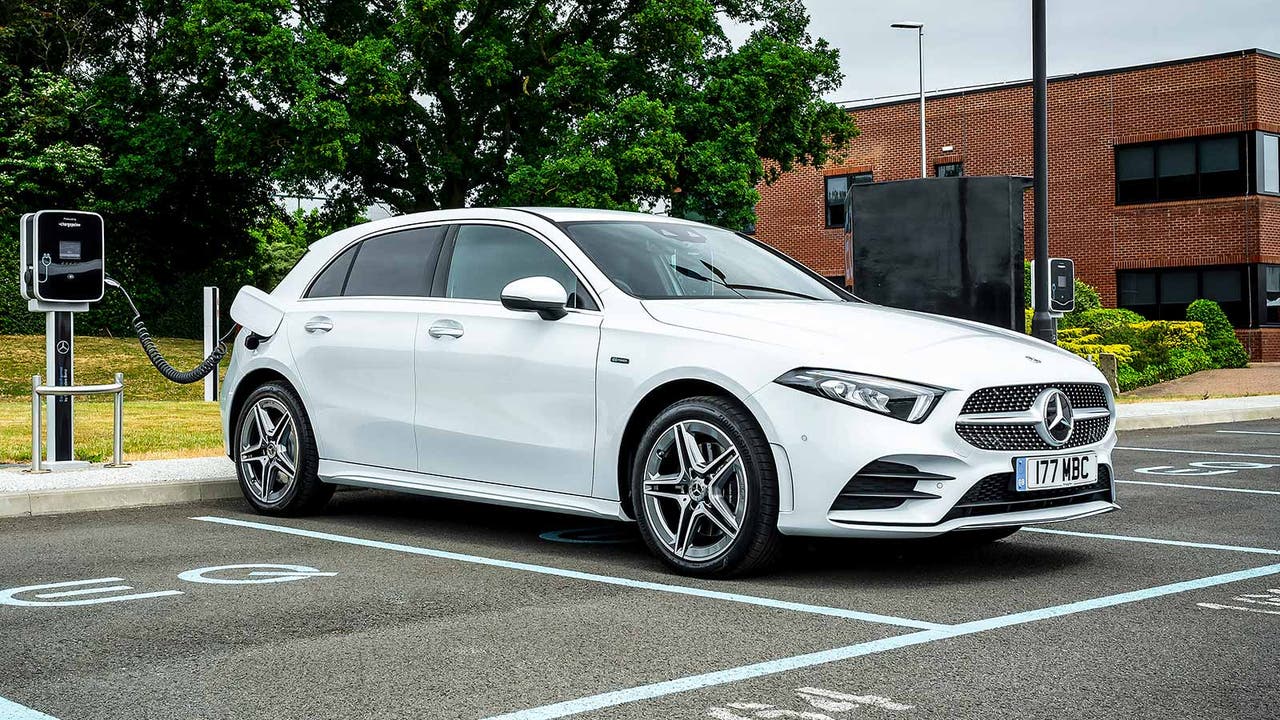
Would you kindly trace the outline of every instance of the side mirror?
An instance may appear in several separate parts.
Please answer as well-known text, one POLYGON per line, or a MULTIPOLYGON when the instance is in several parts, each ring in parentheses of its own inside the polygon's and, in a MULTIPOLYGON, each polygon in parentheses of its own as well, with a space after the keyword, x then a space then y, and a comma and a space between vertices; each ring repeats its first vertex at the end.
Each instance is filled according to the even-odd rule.
POLYGON ((501 292, 501 301, 504 307, 513 311, 536 312, 545 320, 557 320, 566 316, 568 297, 567 292, 561 284, 552 278, 543 276, 534 276, 516 280, 508 284, 501 292))

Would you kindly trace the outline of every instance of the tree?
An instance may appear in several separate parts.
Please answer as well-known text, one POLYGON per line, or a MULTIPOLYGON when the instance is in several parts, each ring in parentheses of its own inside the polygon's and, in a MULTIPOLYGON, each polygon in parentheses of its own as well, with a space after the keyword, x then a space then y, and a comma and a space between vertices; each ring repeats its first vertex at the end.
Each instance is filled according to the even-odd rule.
POLYGON ((692 213, 736 226, 752 219, 756 185, 799 163, 819 164, 857 132, 848 113, 820 98, 839 86, 838 52, 807 34, 808 15, 795 0, 380 0, 317 0, 298 4, 277 0, 196 0, 185 4, 180 27, 189 44, 225 70, 226 92, 240 102, 207 116, 225 162, 269 162, 285 186, 325 190, 348 211, 374 201, 400 213, 496 202, 644 208, 666 203, 678 214, 692 213), (734 48, 722 26, 725 19, 754 27, 746 42, 734 48))

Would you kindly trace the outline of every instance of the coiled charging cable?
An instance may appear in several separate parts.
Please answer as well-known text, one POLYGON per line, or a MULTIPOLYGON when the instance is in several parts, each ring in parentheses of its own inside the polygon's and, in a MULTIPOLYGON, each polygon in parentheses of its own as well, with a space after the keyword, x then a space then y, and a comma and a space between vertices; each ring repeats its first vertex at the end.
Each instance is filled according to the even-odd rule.
POLYGON ((156 369, 167 379, 175 383, 186 384, 197 382, 215 370, 228 351, 227 342, 239 328, 238 324, 232 327, 218 342, 213 352, 190 371, 181 371, 170 365, 163 357, 149 333, 134 302, 125 288, 117 281, 109 277, 104 277, 104 283, 121 291, 135 316, 131 323, 147 356, 156 369))

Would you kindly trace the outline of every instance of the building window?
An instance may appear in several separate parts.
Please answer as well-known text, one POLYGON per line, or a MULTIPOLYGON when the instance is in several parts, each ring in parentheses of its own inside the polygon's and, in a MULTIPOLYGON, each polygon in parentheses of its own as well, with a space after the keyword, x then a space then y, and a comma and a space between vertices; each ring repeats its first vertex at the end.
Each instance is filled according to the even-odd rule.
POLYGON ((1229 135, 1115 147, 1116 204, 1127 204, 1242 195, 1248 192, 1244 135, 1229 135))
POLYGON ((1259 133, 1258 152, 1258 180, 1257 187, 1259 192, 1267 194, 1280 194, 1280 136, 1271 134, 1259 133))
POLYGON ((1235 327, 1246 327, 1250 325, 1246 268, 1242 266, 1212 266, 1199 268, 1170 268, 1150 270, 1120 271, 1117 276, 1118 306, 1136 312, 1151 320, 1185 320, 1188 305, 1200 298, 1213 300, 1221 305, 1235 327))
POLYGON ((843 228, 845 224, 845 202, 850 185, 874 183, 873 173, 865 172, 846 175, 832 176, 825 178, 825 222, 827 228, 843 228))
POLYGON ((1266 324, 1280 324, 1280 265, 1262 265, 1260 269, 1263 305, 1261 321, 1266 324))
POLYGON ((963 162, 956 162, 952 163, 942 163, 935 165, 935 175, 938 177, 959 177, 964 175, 963 162))

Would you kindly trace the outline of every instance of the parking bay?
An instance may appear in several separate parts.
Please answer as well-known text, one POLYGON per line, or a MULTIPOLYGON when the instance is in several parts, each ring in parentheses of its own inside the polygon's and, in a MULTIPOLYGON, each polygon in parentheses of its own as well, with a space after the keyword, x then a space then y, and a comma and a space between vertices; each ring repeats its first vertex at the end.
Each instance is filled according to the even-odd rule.
POLYGON ((851 542, 796 543, 779 569, 768 576, 728 582, 696 581, 669 575, 646 554, 627 525, 549 536, 586 542, 552 542, 541 534, 600 526, 575 518, 365 491, 340 493, 326 515, 303 519, 264 519, 231 502, 5 521, 0 548, 0 585, 8 587, 112 578, 121 580, 22 592, 18 600, 58 603, 136 593, 182 593, 84 605, 0 605, 0 693, 15 710, 58 718, 201 717, 274 718, 420 717, 435 718, 842 718, 874 714, 931 717, 1268 717, 1280 703, 1271 659, 1280 631, 1280 576, 1256 570, 1280 563, 1279 505, 1280 467, 1270 467, 1279 422, 1123 434, 1115 458, 1123 512, 1049 528, 1078 534, 1025 532, 989 547, 965 551, 933 545, 851 542), (292 567, 214 569, 250 563, 292 567), (93 588, 128 585, 132 590, 98 593, 93 588))

